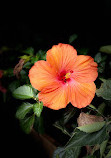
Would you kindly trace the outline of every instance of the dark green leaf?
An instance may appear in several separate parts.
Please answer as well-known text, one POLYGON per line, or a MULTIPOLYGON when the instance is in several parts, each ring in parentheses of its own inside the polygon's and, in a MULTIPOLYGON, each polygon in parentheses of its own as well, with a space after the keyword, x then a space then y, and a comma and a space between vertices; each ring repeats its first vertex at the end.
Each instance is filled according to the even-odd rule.
POLYGON ((23 119, 29 111, 33 108, 33 104, 31 104, 27 102, 28 103, 23 103, 18 109, 16 113, 16 117, 19 119, 23 119))
POLYGON ((106 104, 104 102, 102 103, 98 106, 98 109, 99 113, 103 114, 106 106, 106 104))
POLYGON ((20 86, 20 81, 18 80, 17 80, 13 81, 13 82, 9 84, 9 90, 12 92, 20 86))
POLYGON ((100 146, 100 158, 102 158, 103 155, 107 144, 108 140, 106 140, 102 142, 100 146))
POLYGON ((24 86, 18 87, 15 91, 14 89, 13 95, 15 98, 20 99, 29 99, 34 97, 34 93, 31 87, 26 85, 22 85, 24 86))
POLYGON ((100 47, 99 51, 102 52, 109 54, 111 54, 111 45, 106 45, 108 46, 104 46, 100 47))
POLYGON ((111 158, 111 148, 108 153, 105 158, 111 158))
POLYGON ((27 134, 29 134, 30 133, 34 123, 35 116, 33 114, 32 116, 25 118, 21 120, 20 121, 20 125, 23 131, 27 134))
POLYGON ((22 52, 28 54, 32 56, 34 53, 34 49, 31 47, 28 48, 22 52))
POLYGON ((38 133, 43 134, 44 134, 44 126, 43 119, 42 115, 39 117, 37 117, 35 116, 34 128, 38 133))
POLYGON ((64 150, 66 149, 62 147, 58 147, 55 151, 53 157, 53 158, 57 158, 57 156, 60 158, 78 158, 79 155, 81 150, 81 147, 76 147, 66 150, 64 150))
POLYGON ((107 129, 106 131, 107 127, 106 124, 102 129, 96 132, 92 133, 87 133, 80 131, 76 130, 74 134, 69 141, 66 147, 66 149, 72 148, 73 147, 82 146, 91 145, 100 144, 105 140, 108 138, 107 129))
POLYGON ((102 98, 107 100, 111 100, 111 79, 105 80, 106 79, 102 79, 103 83, 102 83, 100 88, 96 90, 96 93, 98 97, 102 97, 102 98))
POLYGON ((100 52, 96 54, 94 58, 95 62, 100 63, 102 59, 101 53, 100 52))
POLYGON ((41 102, 34 104, 33 109, 34 112, 37 117, 40 117, 41 113, 43 109, 43 103, 41 102))
POLYGON ((76 34, 74 34, 70 36, 69 39, 69 44, 70 44, 75 41, 78 37, 78 35, 76 34))

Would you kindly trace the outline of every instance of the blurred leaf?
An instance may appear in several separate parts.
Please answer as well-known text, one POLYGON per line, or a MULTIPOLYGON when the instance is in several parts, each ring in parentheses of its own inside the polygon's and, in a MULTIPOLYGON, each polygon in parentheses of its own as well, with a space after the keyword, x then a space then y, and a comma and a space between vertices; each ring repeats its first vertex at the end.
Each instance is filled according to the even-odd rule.
POLYGON ((75 41, 78 37, 78 35, 76 34, 74 34, 70 36, 69 39, 69 44, 70 44, 75 41))
POLYGON ((20 58, 25 60, 25 62, 28 62, 30 60, 31 56, 25 55, 21 56, 20 57, 20 58))
POLYGON ((102 142, 100 146, 100 158, 102 158, 103 154, 104 154, 105 150, 108 140, 106 140, 102 142))
POLYGON ((30 133, 34 123, 35 116, 33 115, 31 116, 20 120, 20 125, 23 131, 27 134, 29 134, 30 133))
POLYGON ((24 119, 24 118, 29 111, 33 108, 33 104, 27 103, 29 102, 24 102, 18 109, 16 113, 16 118, 20 119, 24 119))
POLYGON ((98 109, 99 113, 103 114, 106 106, 106 104, 104 102, 102 103, 98 106, 98 109))
POLYGON ((34 97, 34 93, 32 88, 30 86, 24 85, 22 86, 21 86, 14 90, 13 95, 15 98, 20 99, 29 99, 34 97))
POLYGON ((106 158, 111 158, 111 148, 108 153, 105 157, 106 158))
POLYGON ((84 157, 82 158, 98 158, 94 155, 89 155, 84 157))
POLYGON ((34 114, 38 117, 40 117, 41 113, 43 109, 43 103, 41 102, 34 104, 33 108, 34 114))
POLYGON ((92 133, 98 131, 105 125, 105 121, 101 122, 95 122, 95 123, 82 126, 78 127, 77 128, 81 131, 88 133, 92 133))
POLYGON ((39 57, 37 56, 33 57, 31 59, 31 64, 35 64, 39 59, 39 57))
POLYGON ((100 63, 102 61, 102 57, 100 52, 96 54, 94 58, 95 62, 100 63))
POLYGON ((111 54, 111 45, 106 45, 108 46, 104 46, 100 47, 99 51, 102 52, 109 54, 111 54))
POLYGON ((30 69, 32 64, 31 65, 31 61, 30 63, 29 61, 25 63, 23 67, 23 68, 30 69))
POLYGON ((12 92, 20 86, 20 81, 18 80, 16 80, 12 82, 8 85, 10 86, 8 87, 11 92, 12 92))
POLYGON ((107 100, 111 100, 111 79, 106 80, 106 79, 101 80, 104 82, 102 83, 100 88, 96 90, 96 94, 98 97, 102 97, 102 98, 107 100))
POLYGON ((36 54, 36 58, 39 60, 46 60, 46 52, 42 50, 39 50, 36 54))
POLYGON ((89 50, 88 48, 81 48, 77 50, 80 55, 87 55, 89 50))
POLYGON ((91 104, 90 103, 89 107, 95 110, 97 110, 95 106, 91 104))
POLYGON ((30 47, 25 50, 21 52, 28 54, 32 56, 34 53, 34 49, 31 47, 30 47))
POLYGON ((98 68, 98 72, 101 73, 103 73, 105 69, 106 62, 104 61, 100 63, 98 68))

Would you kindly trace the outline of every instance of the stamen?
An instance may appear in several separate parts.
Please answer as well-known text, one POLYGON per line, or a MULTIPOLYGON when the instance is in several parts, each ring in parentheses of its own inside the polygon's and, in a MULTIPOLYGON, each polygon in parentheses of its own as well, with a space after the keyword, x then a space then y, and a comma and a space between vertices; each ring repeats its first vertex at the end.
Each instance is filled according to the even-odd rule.
POLYGON ((66 79, 70 78, 71 73, 66 73, 65 78, 66 79))

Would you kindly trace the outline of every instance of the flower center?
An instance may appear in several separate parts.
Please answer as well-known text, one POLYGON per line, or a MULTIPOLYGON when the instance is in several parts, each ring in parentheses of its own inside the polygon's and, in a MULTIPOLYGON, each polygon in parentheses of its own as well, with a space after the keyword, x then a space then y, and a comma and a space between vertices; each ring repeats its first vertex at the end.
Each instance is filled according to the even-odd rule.
POLYGON ((58 77, 59 81, 63 81, 61 82, 65 83, 67 82, 70 81, 71 74, 73 73, 72 69, 71 71, 66 73, 66 71, 62 71, 58 77))

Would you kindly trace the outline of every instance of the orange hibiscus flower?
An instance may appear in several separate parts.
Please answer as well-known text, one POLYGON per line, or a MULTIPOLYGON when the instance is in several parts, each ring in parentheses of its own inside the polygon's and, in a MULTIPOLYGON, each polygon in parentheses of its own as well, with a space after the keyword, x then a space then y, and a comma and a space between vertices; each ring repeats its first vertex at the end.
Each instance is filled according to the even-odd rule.
POLYGON ((42 61, 37 61, 32 67, 29 72, 29 76, 30 80, 31 83, 34 88, 40 91, 38 95, 39 101, 42 101, 44 105, 45 106, 52 109, 57 110, 63 108, 65 108, 70 101, 74 107, 81 108, 85 107, 90 104, 95 95, 96 86, 95 86, 94 82, 96 79, 98 75, 97 70, 97 63, 95 63, 93 58, 89 56, 81 55, 77 56, 77 52, 71 45, 67 44, 61 44, 61 43, 57 45, 54 45, 51 49, 47 51, 46 61, 40 60, 42 61))

